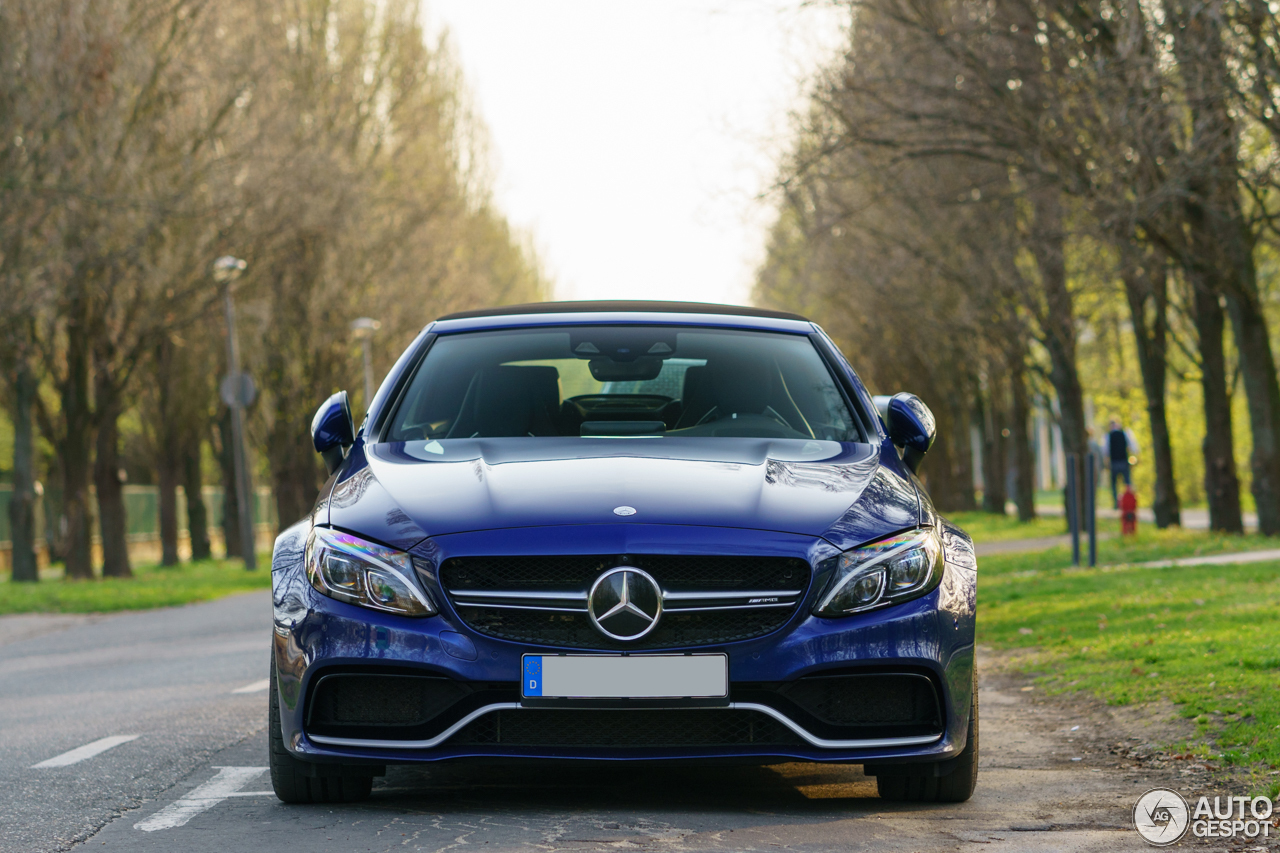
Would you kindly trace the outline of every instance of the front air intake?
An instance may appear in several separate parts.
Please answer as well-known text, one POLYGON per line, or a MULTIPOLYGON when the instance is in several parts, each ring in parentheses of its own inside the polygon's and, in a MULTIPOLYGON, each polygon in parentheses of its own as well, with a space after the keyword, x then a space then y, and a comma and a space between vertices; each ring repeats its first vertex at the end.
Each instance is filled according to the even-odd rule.
POLYGON ((323 675, 314 688, 307 712, 306 728, 309 733, 338 737, 400 737, 426 726, 473 692, 462 684, 449 678, 414 675, 351 673, 323 675))

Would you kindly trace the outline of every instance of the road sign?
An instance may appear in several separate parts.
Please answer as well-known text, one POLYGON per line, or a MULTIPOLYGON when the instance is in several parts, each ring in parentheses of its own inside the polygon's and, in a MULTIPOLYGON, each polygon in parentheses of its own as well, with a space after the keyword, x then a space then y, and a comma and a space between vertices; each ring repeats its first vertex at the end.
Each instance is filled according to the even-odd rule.
POLYGON ((239 382, 234 382, 233 377, 229 375, 222 378, 219 385, 219 392, 221 400, 228 406, 232 406, 239 402, 240 407, 249 407, 256 398, 256 386, 251 376, 247 373, 241 372, 238 376, 239 382))

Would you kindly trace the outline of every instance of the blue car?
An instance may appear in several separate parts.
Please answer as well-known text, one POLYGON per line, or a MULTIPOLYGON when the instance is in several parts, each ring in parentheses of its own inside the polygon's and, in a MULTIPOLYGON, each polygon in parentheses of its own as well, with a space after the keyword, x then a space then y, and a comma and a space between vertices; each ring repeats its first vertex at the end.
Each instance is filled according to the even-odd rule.
POLYGON ((388 765, 470 759, 780 763, 798 761, 860 763, 887 800, 964 801, 975 788, 978 761, 978 712, 974 657, 976 562, 971 539, 936 513, 916 473, 936 434, 930 410, 910 393, 873 399, 829 337, 809 319, 781 312, 691 303, 599 302, 536 304, 448 315, 427 326, 390 371, 357 429, 344 391, 326 400, 314 417, 311 436, 331 475, 309 515, 276 540, 272 569, 274 620, 270 702, 270 768, 275 793, 285 802, 345 802, 364 798, 388 765))

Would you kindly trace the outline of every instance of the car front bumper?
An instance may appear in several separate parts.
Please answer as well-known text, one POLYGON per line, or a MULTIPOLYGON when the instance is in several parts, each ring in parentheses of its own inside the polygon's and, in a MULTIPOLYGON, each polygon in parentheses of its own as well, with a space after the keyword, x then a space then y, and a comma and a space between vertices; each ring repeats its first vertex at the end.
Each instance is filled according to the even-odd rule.
MULTIPOLYGON (((763 715, 790 732, 778 742, 620 746, 459 742, 459 735, 478 721, 556 713, 557 709, 525 706, 518 693, 523 654, 592 653, 582 649, 555 649, 495 638, 469 629, 439 589, 428 589, 442 612, 426 619, 402 617, 332 600, 313 591, 302 572, 299 543, 292 546, 281 536, 273 569, 274 627, 273 664, 277 671, 283 740, 299 759, 320 763, 395 764, 470 758, 511 759, 812 761, 883 764, 942 761, 956 756, 965 745, 973 684, 973 571, 948 564, 942 586, 920 599, 843 619, 820 619, 809 614, 821 579, 816 579, 790 620, 779 631, 753 640, 668 650, 661 653, 725 653, 728 658, 730 690, 728 707, 698 709, 693 713, 763 715), (476 691, 473 703, 419 737, 335 737, 313 732, 307 719, 319 679, 344 672, 445 677, 476 691), (904 737, 866 736, 846 737, 791 713, 768 691, 811 675, 908 674, 927 678, 937 695, 941 724, 936 731, 904 737)), ((708 537, 734 537, 734 547, 802 555, 814 565, 835 551, 824 541, 772 534, 744 544, 745 531, 707 533, 708 537)), ((670 710, 673 724, 691 712, 651 702, 643 709, 652 714, 670 710)), ((618 708, 579 701, 575 710, 617 715, 618 708)), ((608 543, 586 541, 579 546, 599 554, 608 543)), ((431 557, 440 560, 439 546, 433 543, 431 557)))

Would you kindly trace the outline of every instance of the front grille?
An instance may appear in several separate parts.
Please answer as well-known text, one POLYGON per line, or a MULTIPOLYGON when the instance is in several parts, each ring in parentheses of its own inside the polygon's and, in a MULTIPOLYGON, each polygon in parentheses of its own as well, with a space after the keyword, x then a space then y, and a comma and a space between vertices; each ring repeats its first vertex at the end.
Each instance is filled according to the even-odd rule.
POLYGON ((474 721, 449 740, 449 745, 492 745, 577 748, 607 747, 614 748, 765 746, 804 746, 804 741, 776 720, 760 712, 728 709, 629 710, 526 709, 517 711, 496 711, 474 721))
POLYGON ((569 556, 509 556, 449 558, 441 566, 440 579, 461 619, 471 628, 486 635, 530 644, 569 648, 618 649, 658 649, 712 645, 757 638, 778 630, 792 617, 811 579, 808 563, 798 558, 747 556, 638 555, 605 556, 573 555, 569 556), (663 591, 663 612, 657 628, 637 641, 619 641, 606 637, 593 626, 587 612, 587 593, 597 578, 609 569, 623 565, 645 570, 657 581, 663 591))

